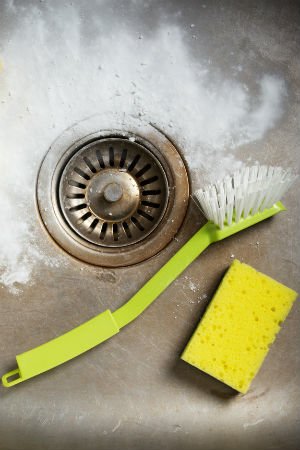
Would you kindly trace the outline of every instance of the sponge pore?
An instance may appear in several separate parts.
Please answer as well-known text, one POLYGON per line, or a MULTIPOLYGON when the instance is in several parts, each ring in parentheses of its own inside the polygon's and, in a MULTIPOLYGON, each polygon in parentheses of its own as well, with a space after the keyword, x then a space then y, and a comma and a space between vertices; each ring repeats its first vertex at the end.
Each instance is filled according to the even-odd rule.
POLYGON ((180 358, 214 377, 242 393, 246 393, 263 362, 284 320, 288 314, 297 296, 296 292, 245 264, 235 260, 227 272, 206 312, 180 358))

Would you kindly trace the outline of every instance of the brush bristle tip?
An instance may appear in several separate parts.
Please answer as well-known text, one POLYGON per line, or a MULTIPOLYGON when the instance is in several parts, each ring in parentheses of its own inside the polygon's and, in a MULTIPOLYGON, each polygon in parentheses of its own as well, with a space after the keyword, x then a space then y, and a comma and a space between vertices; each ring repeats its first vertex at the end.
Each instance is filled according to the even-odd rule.
POLYGON ((290 170, 286 170, 280 167, 264 166, 255 165, 251 167, 245 167, 240 170, 235 172, 232 176, 227 176, 222 180, 198 190, 195 193, 195 197, 201 209, 206 217, 217 225, 222 229, 226 225, 230 225, 235 222, 239 222, 243 218, 253 215, 273 206, 277 202, 279 201, 297 177, 290 170))

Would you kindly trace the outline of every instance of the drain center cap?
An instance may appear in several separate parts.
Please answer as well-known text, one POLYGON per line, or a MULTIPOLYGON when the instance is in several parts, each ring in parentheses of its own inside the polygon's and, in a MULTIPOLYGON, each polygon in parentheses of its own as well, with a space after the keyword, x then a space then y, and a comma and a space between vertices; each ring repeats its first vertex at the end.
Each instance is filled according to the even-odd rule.
POLYGON ((105 187, 104 192, 104 196, 105 200, 112 203, 120 200, 123 194, 123 190, 121 185, 114 182, 115 183, 110 183, 105 187))
POLYGON ((104 170, 93 176, 88 186, 86 195, 87 197, 87 203, 89 208, 95 216, 104 221, 113 222, 119 222, 123 221, 134 214, 138 207, 140 200, 140 191, 136 180, 127 172, 122 172, 117 169, 104 169, 104 170))

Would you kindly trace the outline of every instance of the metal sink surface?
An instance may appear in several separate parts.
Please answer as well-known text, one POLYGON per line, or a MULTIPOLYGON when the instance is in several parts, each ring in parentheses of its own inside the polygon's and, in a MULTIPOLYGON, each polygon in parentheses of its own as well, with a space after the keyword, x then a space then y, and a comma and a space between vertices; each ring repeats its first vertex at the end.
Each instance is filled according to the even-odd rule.
MULTIPOLYGON (((0 386, 0 450, 161 449, 212 450, 223 449, 290 450, 300 448, 299 386, 300 360, 299 332, 300 308, 297 300, 247 395, 239 395, 227 386, 180 360, 180 355, 234 257, 300 292, 299 179, 282 200, 288 211, 210 247, 135 321, 106 343, 55 369, 9 389, 0 386)), ((26 57, 22 68, 17 61, 7 61, 3 55, 9 53, 16 32, 29 47, 28 16, 51 26, 56 17, 64 14, 61 27, 48 34, 43 42, 56 43, 57 50, 66 35, 71 42, 70 25, 79 18, 81 55, 99 37, 106 38, 108 30, 127 29, 143 44, 163 26, 175 27, 181 35, 191 61, 211 61, 214 73, 230 77, 233 58, 247 66, 242 79, 251 90, 260 74, 272 74, 285 81, 286 92, 283 102, 284 113, 262 137, 240 146, 236 152, 237 160, 247 162, 250 154, 253 162, 288 167, 299 173, 300 111, 300 4, 296 1, 148 1, 57 1, 0 1, 0 101, 6 85, 6 67, 14 65, 15 77, 10 83, 18 84, 27 70, 26 57)), ((59 257, 59 263, 37 264, 28 283, 18 285, 18 294, 3 283, 0 293, 0 375, 15 368, 15 355, 56 337, 108 308, 113 311, 131 297, 180 247, 206 220, 190 200, 187 216, 175 239, 164 249, 147 261, 129 267, 107 268, 86 264, 68 255, 48 236, 38 216, 32 179, 32 191, 25 207, 33 218, 35 243, 49 260, 59 257)), ((54 140, 69 125, 66 109, 57 112, 56 129, 43 142, 43 128, 33 140, 29 127, 27 138, 44 144, 37 157, 32 149, 34 179, 43 156, 54 140)), ((207 175, 205 156, 199 168, 190 163, 188 146, 179 140, 173 127, 166 131, 187 161, 192 191, 203 184, 207 175)), ((78 122, 97 112, 105 113, 100 101, 91 112, 83 102, 78 108, 78 122)), ((73 73, 73 82, 86 76, 86 98, 90 96, 87 62, 83 60, 80 71, 73 73)), ((33 59, 49 50, 38 41, 28 50, 33 59)), ((11 110, 12 140, 18 136, 18 119, 11 110)), ((43 114, 46 119, 53 97, 45 95, 44 109, 33 114, 43 114)), ((40 87, 50 89, 46 69, 41 68, 40 87)), ((127 64, 121 52, 113 55, 117 68, 127 64)), ((1 154, 8 141, 0 122, 1 154)), ((67 75, 62 81, 61 90, 69 90, 69 80, 67 75)), ((116 89, 124 81, 113 73, 116 89)), ((14 189, 18 172, 7 188, 14 189)), ((146 64, 141 70, 152 71, 146 64)), ((161 108, 168 108, 161 98, 161 108)), ((176 111, 183 117, 186 111, 176 111)), ((187 87, 178 85, 178 91, 187 87)), ((23 87, 26 96, 26 82, 23 87)))

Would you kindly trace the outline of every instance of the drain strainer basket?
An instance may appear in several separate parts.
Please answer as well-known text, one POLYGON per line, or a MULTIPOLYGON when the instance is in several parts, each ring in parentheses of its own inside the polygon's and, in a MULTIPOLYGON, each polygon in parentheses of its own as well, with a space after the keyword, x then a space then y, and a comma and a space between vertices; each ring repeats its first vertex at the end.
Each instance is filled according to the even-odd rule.
POLYGON ((175 147, 165 135, 149 125, 144 133, 109 130, 89 134, 67 146, 65 140, 58 139, 47 153, 41 166, 37 182, 37 203, 42 220, 49 233, 64 250, 81 260, 92 264, 110 267, 124 266, 134 264, 149 258, 166 246, 178 231, 186 214, 189 194, 189 186, 187 173, 183 160, 175 147))

